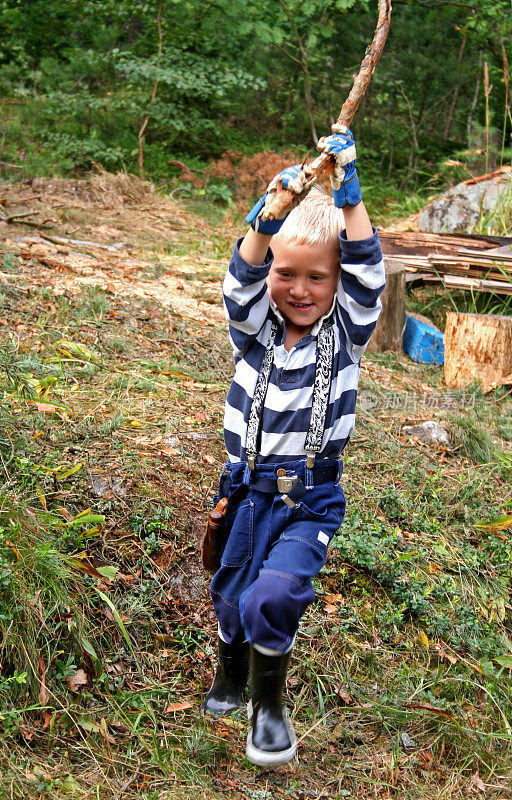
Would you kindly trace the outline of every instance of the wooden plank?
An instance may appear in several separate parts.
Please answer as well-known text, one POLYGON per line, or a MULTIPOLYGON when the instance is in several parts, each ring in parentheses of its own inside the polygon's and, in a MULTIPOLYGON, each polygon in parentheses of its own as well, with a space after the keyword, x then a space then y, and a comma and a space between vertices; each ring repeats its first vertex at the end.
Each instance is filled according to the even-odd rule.
POLYGON ((490 281, 481 279, 467 278, 451 275, 444 275, 443 280, 444 284, 449 288, 462 289, 476 291, 488 292, 505 295, 512 295, 512 283, 495 281, 490 281))

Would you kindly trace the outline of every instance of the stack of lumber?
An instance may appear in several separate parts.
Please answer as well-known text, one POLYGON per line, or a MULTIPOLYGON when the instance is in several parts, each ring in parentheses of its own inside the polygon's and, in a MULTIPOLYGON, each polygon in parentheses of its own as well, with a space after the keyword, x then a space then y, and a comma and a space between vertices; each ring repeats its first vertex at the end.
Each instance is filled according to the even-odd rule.
POLYGON ((429 234, 416 232, 388 233, 383 230, 380 234, 385 254, 393 254, 405 267, 408 274, 407 280, 441 281, 449 288, 454 289, 490 292, 499 294, 512 295, 512 238, 504 237, 473 237, 461 235, 429 234))

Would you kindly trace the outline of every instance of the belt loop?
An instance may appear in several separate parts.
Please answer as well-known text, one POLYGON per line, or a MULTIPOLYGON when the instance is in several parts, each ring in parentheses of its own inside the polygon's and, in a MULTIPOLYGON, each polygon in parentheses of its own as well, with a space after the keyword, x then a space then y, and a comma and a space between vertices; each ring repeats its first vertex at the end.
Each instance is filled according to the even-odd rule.
POLYGON ((307 453, 307 457, 305 467, 305 486, 306 490, 314 488, 314 482, 313 469, 315 461, 315 453, 307 453))
POLYGON ((340 481, 343 473, 343 462, 341 458, 339 458, 338 461, 338 482, 340 481))
POLYGON ((243 477, 243 485, 248 486, 250 482, 251 470, 248 464, 246 464, 245 467, 243 477))

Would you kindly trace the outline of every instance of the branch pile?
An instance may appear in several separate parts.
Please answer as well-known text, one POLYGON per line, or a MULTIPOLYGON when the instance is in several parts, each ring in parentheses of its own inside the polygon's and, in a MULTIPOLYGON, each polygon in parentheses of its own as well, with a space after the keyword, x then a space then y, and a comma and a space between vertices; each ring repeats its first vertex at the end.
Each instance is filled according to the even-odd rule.
POLYGON ((406 267, 409 280, 441 281, 448 289, 481 291, 512 296, 512 239, 500 237, 477 237, 420 233, 388 234, 384 231, 380 233, 385 253, 395 255, 406 267))

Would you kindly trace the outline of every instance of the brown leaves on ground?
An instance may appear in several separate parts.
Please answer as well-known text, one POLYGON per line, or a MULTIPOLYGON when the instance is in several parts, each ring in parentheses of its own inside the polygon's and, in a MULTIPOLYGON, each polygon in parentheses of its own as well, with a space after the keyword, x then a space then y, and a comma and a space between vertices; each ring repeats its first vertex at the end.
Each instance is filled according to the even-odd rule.
POLYGON ((67 675, 65 680, 68 687, 72 692, 78 692, 84 687, 88 685, 88 679, 85 670, 80 668, 73 674, 67 675))
POLYGON ((187 710, 192 708, 192 704, 186 700, 181 702, 175 702, 168 705, 165 709, 165 714, 175 713, 175 712, 187 710))

